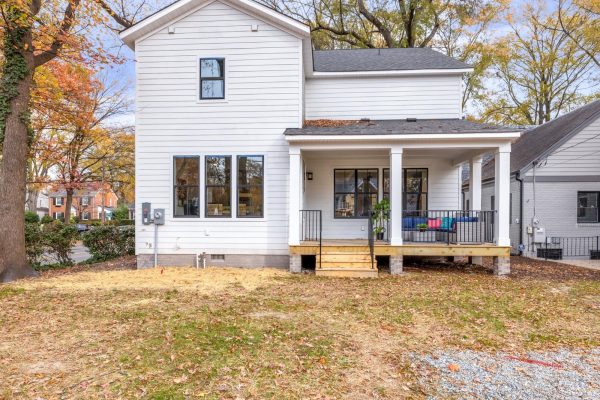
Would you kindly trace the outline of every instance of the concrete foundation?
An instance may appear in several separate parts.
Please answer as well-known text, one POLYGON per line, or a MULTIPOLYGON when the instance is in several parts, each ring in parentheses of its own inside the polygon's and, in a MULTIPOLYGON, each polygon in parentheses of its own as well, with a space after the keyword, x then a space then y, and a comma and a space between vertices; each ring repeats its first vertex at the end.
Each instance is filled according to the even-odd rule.
POLYGON ((493 257, 493 271, 495 275, 500 276, 504 276, 510 274, 510 257, 493 257))
POLYGON ((301 273, 302 271, 302 256, 300 255, 290 255, 289 258, 289 269, 291 273, 301 273))
POLYGON ((479 265, 483 265, 483 257, 481 256, 470 256, 468 262, 470 263, 468 264, 479 265))
POLYGON ((390 273, 393 275, 399 275, 403 273, 403 256, 401 255, 399 256, 390 256, 390 273))
MULTIPOLYGON (((220 255, 214 259, 210 254, 207 253, 206 266, 219 267, 217 266, 230 267, 257 268, 263 267, 287 269, 290 264, 290 257, 286 255, 255 255, 233 254, 226 254, 222 259, 220 255)), ((158 254, 158 265, 163 267, 178 266, 188 266, 196 267, 196 254, 158 254)), ((137 255, 137 269, 153 268, 154 264, 154 255, 150 254, 137 255)))
POLYGON ((452 259, 453 259, 452 261, 456 263, 464 263, 469 261, 469 258, 466 256, 453 256, 452 259))

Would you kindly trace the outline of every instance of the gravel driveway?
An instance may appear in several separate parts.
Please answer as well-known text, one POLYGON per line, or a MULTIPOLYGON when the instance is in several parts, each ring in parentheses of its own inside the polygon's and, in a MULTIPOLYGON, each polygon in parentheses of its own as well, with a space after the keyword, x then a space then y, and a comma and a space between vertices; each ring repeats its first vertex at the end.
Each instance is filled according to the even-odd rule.
POLYGON ((443 352, 432 355, 412 355, 413 366, 417 369, 422 384, 426 387, 437 386, 437 395, 429 398, 446 398, 450 396, 465 399, 485 398, 492 399, 600 399, 600 348, 585 352, 573 352, 566 350, 543 353, 529 353, 525 355, 515 355, 504 353, 491 354, 482 352, 468 351, 443 352))

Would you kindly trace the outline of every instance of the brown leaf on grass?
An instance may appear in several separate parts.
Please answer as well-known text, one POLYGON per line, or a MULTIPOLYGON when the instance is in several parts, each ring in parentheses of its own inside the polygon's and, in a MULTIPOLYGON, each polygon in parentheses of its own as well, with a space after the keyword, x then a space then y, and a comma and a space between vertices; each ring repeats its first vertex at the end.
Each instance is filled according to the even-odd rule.
POLYGON ((452 372, 458 372, 460 371, 460 367, 456 364, 452 363, 448 365, 448 369, 452 372))

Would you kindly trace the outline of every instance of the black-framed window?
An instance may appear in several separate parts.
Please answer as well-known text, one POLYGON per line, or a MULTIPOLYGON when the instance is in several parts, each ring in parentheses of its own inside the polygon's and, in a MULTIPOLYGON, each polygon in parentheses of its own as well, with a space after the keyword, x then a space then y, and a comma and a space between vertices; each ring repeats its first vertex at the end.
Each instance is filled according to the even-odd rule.
POLYGON ((264 216, 264 156, 237 156, 237 218, 258 218, 264 216))
POLYGON ((61 197, 55 197, 53 201, 54 201, 54 206, 62 206, 63 204, 63 198, 61 197))
POLYGON ((82 220, 89 220, 90 218, 90 212, 86 211, 85 211, 83 212, 82 213, 82 220))
POLYGON ((84 206, 88 206, 90 202, 90 198, 87 196, 82 196, 81 199, 81 205, 84 206))
POLYGON ((56 220, 64 221, 64 212, 55 212, 53 217, 54 217, 55 221, 56 220))
POLYGON ((599 211, 600 201, 600 191, 581 191, 577 193, 577 223, 600 223, 600 215, 599 211))
POLYGON ((174 156, 174 206, 173 215, 176 217, 199 217, 199 206, 200 180, 199 178, 200 156, 174 156))
POLYGON ((205 213, 206 217, 232 217, 231 200, 231 156, 206 156, 205 161, 205 182, 206 208, 205 213))
POLYGON ((200 100, 225 99, 225 58, 200 58, 200 100))
POLYGON ((334 169, 334 214, 335 218, 364 218, 368 217, 370 209, 377 203, 378 195, 378 169, 334 169))
MULTIPOLYGON (((420 211, 428 209, 428 168, 403 168, 403 210, 408 211, 420 211)), ((383 198, 389 199, 390 187, 390 177, 389 168, 383 168, 383 198)))

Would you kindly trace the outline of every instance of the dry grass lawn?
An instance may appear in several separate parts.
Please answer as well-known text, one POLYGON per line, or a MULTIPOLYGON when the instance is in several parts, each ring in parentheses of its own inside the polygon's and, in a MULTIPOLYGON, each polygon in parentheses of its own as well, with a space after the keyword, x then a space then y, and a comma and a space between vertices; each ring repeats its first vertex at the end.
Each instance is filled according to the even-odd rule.
MULTIPOLYGON (((423 398, 436 393, 436 387, 418 383, 408 355, 447 349, 499 350, 517 355, 529 350, 571 349, 580 352, 600 344, 600 272, 552 263, 513 259, 513 277, 498 279, 482 268, 412 266, 404 276, 375 279, 338 279, 288 274, 280 270, 214 269, 177 269, 125 270, 116 262, 100 271, 92 268, 63 272, 49 272, 40 278, 0 286, 0 398, 148 398, 152 399, 219 398, 350 398, 423 398)), ((122 260, 120 265, 129 266, 132 260, 122 260)))

